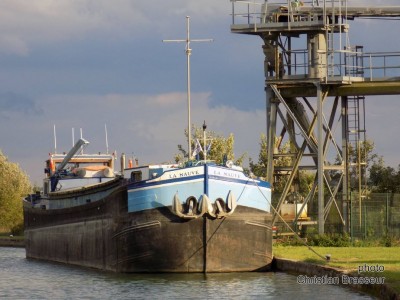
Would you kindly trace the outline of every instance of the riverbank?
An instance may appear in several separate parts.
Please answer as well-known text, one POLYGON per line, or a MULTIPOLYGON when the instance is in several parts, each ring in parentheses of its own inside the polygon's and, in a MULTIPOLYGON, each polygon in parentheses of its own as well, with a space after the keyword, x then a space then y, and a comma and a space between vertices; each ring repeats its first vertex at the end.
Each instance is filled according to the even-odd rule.
POLYGON ((13 247, 24 248, 25 246, 24 238, 22 237, 14 237, 0 236, 0 247, 13 247))
POLYGON ((337 284, 361 291, 383 299, 400 299, 400 253, 399 248, 375 247, 368 247, 364 248, 356 247, 314 247, 313 250, 322 256, 328 255, 331 260, 322 259, 306 247, 296 246, 276 246, 274 249, 274 267, 276 270, 298 274, 297 280, 299 284, 337 284))

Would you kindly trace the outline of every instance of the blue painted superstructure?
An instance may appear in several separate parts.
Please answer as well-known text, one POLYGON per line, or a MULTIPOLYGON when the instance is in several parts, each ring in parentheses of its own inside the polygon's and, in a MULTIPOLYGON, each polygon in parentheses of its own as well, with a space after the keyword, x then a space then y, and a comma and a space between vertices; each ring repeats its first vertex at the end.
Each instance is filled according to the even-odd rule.
POLYGON ((226 167, 205 164, 200 166, 169 170, 162 173, 161 176, 155 178, 132 183, 128 185, 128 212, 135 212, 162 207, 166 207, 170 206, 176 194, 184 203, 186 199, 193 197, 199 201, 203 195, 207 195, 212 203, 219 198, 226 202, 229 193, 233 193, 236 197, 238 205, 254 208, 262 211, 269 212, 270 208, 271 192, 269 183, 256 179, 249 178, 241 171, 226 167))

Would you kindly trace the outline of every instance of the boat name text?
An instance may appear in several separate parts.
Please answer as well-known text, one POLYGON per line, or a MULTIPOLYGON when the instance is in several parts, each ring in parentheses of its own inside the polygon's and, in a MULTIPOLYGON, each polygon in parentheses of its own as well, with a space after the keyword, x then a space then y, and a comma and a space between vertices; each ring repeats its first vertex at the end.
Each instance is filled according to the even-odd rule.
POLYGON ((241 177, 239 173, 235 172, 223 171, 217 170, 213 170, 213 175, 220 176, 228 177, 232 178, 236 178, 239 179, 241 177))
POLYGON ((192 170, 194 171, 177 172, 176 172, 169 174, 169 178, 171 179, 187 177, 199 175, 201 175, 199 171, 197 170, 192 170))

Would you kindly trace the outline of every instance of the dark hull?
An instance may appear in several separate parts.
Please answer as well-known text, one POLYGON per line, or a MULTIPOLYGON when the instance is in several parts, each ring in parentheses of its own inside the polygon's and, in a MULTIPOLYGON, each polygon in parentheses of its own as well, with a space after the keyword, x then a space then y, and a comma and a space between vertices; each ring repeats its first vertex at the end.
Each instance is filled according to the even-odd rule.
POLYGON ((269 270, 272 258, 272 249, 271 216, 259 210, 238 206, 233 215, 220 219, 212 219, 205 215, 197 219, 185 220, 176 216, 166 207, 127 214, 127 204, 126 189, 122 186, 105 199, 74 208, 55 210, 44 210, 29 208, 27 204, 24 209, 25 223, 26 257, 119 272, 213 272, 258 271, 269 270))

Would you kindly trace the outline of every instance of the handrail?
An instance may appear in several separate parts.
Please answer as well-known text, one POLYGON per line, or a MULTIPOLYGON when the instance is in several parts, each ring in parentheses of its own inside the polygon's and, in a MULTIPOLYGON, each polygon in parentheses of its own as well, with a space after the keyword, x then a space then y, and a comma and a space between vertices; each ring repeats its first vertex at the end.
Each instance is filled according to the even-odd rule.
MULTIPOLYGON (((233 30, 240 29, 240 25, 246 25, 245 30, 251 29, 255 32, 261 28, 266 29, 265 24, 282 23, 287 24, 289 32, 295 22, 306 21, 313 26, 316 25, 321 26, 320 22, 325 22, 327 17, 321 17, 322 13, 325 16, 328 11, 332 14, 329 26, 338 26, 339 32, 342 32, 342 18, 347 19, 347 1, 341 4, 341 0, 306 0, 300 1, 304 4, 300 8, 292 6, 293 0, 231 0, 232 4, 232 25, 238 25, 237 27, 232 26, 233 30), (337 25, 335 22, 335 18, 340 16, 337 25), (315 19, 314 13, 319 15, 315 19)), ((363 52, 362 46, 342 49, 335 49, 335 44, 329 45, 326 51, 326 62, 319 64, 319 68, 326 69, 326 77, 339 76, 379 78, 390 76, 400 76, 400 52, 363 52)), ((311 66, 309 60, 309 54, 307 49, 291 49, 287 51, 282 50, 284 70, 284 77, 281 73, 274 75, 283 78, 301 75, 307 76, 311 66)), ((275 77, 267 72, 266 77, 275 77)), ((341 37, 339 48, 342 48, 341 37)), ((278 28, 275 25, 270 28, 278 28)))
MULTIPOLYGON (((293 16, 300 15, 302 14, 302 12, 298 12, 295 3, 298 1, 290 0, 283 1, 281 0, 231 0, 232 6, 232 25, 243 23, 236 23, 236 17, 243 17, 247 19, 247 24, 250 25, 250 20, 255 19, 261 20, 257 23, 265 23, 266 21, 265 17, 269 12, 268 8, 271 7, 274 9, 282 8, 281 16, 286 15, 288 19, 293 18, 293 16), (286 11, 283 9, 286 8, 286 11)), ((323 20, 326 20, 326 9, 331 3, 333 8, 338 0, 312 0, 304 1, 304 0, 299 2, 302 6, 312 8, 311 12, 315 8, 319 8, 323 9, 323 20)), ((343 13, 340 10, 339 14, 343 13)))
MULTIPOLYGON (((359 77, 364 78, 369 76, 370 79, 375 78, 381 78, 389 76, 400 77, 400 52, 364 52, 348 50, 336 50, 330 53, 334 55, 334 64, 332 65, 328 63, 324 64, 319 64, 321 68, 333 67, 334 72, 329 76, 342 76, 359 77)), ((307 75, 309 70, 308 53, 308 49, 297 49, 289 51, 283 51, 282 53, 285 58, 283 61, 286 78, 290 78, 290 76, 307 75)))

